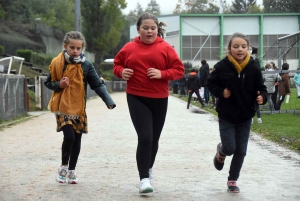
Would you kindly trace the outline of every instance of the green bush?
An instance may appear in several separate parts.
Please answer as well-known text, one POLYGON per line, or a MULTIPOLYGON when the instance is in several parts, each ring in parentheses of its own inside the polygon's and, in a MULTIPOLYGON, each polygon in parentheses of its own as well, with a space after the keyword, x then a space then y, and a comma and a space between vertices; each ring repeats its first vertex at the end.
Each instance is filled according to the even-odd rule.
POLYGON ((34 53, 30 50, 28 50, 20 49, 16 51, 17 55, 17 56, 22 57, 24 58, 26 62, 31 62, 32 53, 34 53))
POLYGON ((30 100, 35 101, 35 93, 33 91, 29 90, 28 91, 28 92, 30 100))
POLYGON ((0 46, 0 54, 1 56, 4 52, 4 46, 0 46))
POLYGON ((54 57, 54 56, 49 55, 45 54, 41 54, 34 52, 32 54, 32 63, 36 66, 48 66, 51 62, 54 57))
POLYGON ((109 81, 113 80, 114 75, 112 71, 113 70, 105 70, 107 71, 103 71, 102 70, 101 75, 105 80, 109 80, 109 81))
POLYGON ((100 65, 100 71, 102 72, 111 70, 109 71, 112 71, 113 67, 114 64, 112 63, 108 63, 102 62, 100 65))

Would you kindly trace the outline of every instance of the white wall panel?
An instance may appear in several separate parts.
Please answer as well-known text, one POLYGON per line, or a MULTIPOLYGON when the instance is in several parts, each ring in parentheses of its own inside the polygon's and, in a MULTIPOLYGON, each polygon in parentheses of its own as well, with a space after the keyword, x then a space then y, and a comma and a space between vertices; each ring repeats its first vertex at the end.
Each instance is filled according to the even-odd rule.
POLYGON ((136 25, 131 25, 130 28, 130 40, 134 39, 135 37, 139 35, 136 28, 136 25))
POLYGON ((238 32, 242 33, 246 35, 258 35, 259 33, 259 17, 224 17, 224 35, 231 35, 236 32, 238 32))
POLYGON ((183 18, 182 19, 182 35, 219 35, 220 33, 219 21, 219 17, 185 17, 183 18))
POLYGON ((174 48, 178 55, 179 55, 180 51, 179 35, 175 35, 173 36, 165 37, 165 38, 164 40, 170 44, 172 46, 174 46, 174 48))
POLYGON ((298 16, 266 16, 263 18, 264 26, 264 33, 265 35, 286 34, 290 34, 295 33, 299 31, 298 16))

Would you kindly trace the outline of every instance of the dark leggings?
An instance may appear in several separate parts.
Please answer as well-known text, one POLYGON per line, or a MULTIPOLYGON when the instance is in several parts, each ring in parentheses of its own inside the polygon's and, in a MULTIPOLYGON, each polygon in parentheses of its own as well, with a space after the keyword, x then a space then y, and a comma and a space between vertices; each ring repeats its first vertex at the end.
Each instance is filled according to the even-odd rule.
POLYGON ((221 148, 220 149, 220 154, 223 155, 229 156, 233 155, 230 167, 228 180, 236 180, 239 178, 240 172, 241 169, 244 161, 244 157, 246 156, 248 142, 251 126, 251 119, 241 123, 231 123, 221 119, 219 119, 219 124, 220 136, 222 144, 221 148))
POLYGON ((193 93, 195 93, 197 97, 199 102, 200 102, 201 106, 204 106, 204 104, 201 97, 200 98, 199 90, 191 90, 190 92, 189 90, 188 102, 187 107, 188 109, 190 104, 191 98, 193 93))
POLYGON ((261 114, 259 106, 259 104, 255 103, 255 106, 257 118, 261 118, 261 114))
POLYGON ((127 99, 130 115, 138 137, 138 142, 136 154, 136 158, 140 179, 149 178, 149 169, 153 167, 158 149, 159 143, 159 139, 164 125, 167 109, 168 102, 168 98, 151 98, 143 97, 127 94, 127 99))
POLYGON ((75 170, 76 165, 78 160, 79 152, 80 154, 81 144, 81 140, 82 134, 75 133, 73 128, 72 125, 68 124, 62 127, 64 138, 62 145, 62 165, 66 165, 69 164, 69 170, 75 170))
POLYGON ((274 105, 274 108, 276 103, 277 103, 278 89, 278 85, 276 85, 275 88, 275 90, 273 94, 272 95, 272 101, 274 105))
POLYGON ((285 97, 285 95, 280 95, 275 107, 275 110, 280 110, 282 102, 284 101, 285 97))

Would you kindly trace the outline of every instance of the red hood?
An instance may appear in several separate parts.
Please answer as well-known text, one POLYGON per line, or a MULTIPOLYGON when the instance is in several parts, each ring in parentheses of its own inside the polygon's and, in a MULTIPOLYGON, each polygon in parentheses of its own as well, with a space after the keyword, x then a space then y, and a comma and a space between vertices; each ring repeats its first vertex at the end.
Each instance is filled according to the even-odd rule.
POLYGON ((163 41, 164 40, 160 37, 158 35, 156 39, 153 43, 149 44, 146 44, 141 41, 139 36, 137 36, 136 38, 135 36, 134 42, 139 43, 137 44, 148 45, 152 45, 163 41))

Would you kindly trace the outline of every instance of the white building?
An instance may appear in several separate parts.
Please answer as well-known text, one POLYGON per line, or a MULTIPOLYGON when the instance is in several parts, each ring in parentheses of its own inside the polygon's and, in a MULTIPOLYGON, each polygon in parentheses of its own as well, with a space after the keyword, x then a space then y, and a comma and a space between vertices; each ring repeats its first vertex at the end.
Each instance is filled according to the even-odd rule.
MULTIPOLYGON (((206 59, 210 67, 225 56, 229 37, 236 32, 240 32, 246 35, 249 39, 251 45, 258 48, 258 55, 261 59, 261 66, 268 62, 273 61, 280 67, 283 60, 275 58, 278 52, 277 39, 300 31, 300 13, 285 13, 283 14, 192 14, 166 15, 158 16, 158 20, 167 23, 165 39, 168 43, 173 46, 183 62, 192 62, 193 66, 201 66, 200 60, 206 59), (273 56, 270 55, 273 50, 273 56)), ((283 48, 283 51, 287 51, 292 44, 296 43, 288 52, 285 58, 290 65, 290 70, 296 70, 300 65, 299 60, 300 54, 299 35, 295 36, 282 41, 279 46, 283 48)), ((135 24, 130 26, 130 40, 133 40, 138 35, 135 24)))

